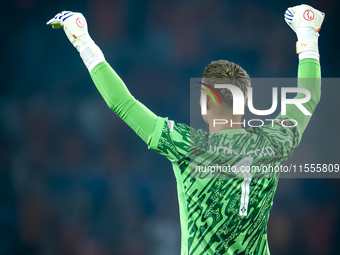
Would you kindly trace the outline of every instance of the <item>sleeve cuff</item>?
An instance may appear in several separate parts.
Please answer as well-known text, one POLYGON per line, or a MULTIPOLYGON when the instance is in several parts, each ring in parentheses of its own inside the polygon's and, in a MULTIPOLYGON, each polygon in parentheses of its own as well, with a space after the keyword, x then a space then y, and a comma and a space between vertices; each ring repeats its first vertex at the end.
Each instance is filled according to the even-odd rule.
POLYGON ((162 134, 163 126, 164 128, 164 123, 167 122, 167 118, 164 118, 158 117, 156 123, 155 129, 153 134, 152 139, 148 148, 149 149, 153 150, 157 150, 158 145, 162 134))

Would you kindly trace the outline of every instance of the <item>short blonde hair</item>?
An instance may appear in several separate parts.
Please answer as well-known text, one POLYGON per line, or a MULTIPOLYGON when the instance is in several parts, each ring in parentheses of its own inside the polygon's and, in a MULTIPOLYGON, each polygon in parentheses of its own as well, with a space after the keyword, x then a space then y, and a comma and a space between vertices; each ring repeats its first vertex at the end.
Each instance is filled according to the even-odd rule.
MULTIPOLYGON (((248 90, 251 83, 250 78, 247 72, 243 68, 236 64, 232 62, 225 60, 212 61, 205 69, 202 79, 202 82, 214 87, 215 84, 230 84, 234 85, 240 89, 243 93, 246 99, 248 90)), ((233 98, 231 93, 229 89, 216 89, 221 98, 221 100, 229 106, 233 106, 233 98)))

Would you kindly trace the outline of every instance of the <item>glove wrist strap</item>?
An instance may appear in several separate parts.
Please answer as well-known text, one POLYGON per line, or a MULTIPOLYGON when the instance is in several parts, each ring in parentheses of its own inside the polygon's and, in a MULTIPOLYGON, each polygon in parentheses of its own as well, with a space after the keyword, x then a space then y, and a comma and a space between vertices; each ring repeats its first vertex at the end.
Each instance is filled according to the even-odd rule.
POLYGON ((99 64, 100 63, 105 61, 105 58, 102 52, 98 46, 92 41, 91 43, 83 45, 78 46, 77 49, 79 52, 81 57, 89 72, 91 72, 95 66, 99 64))
POLYGON ((318 40, 312 39, 302 38, 304 39, 299 39, 296 43, 296 53, 299 54, 299 59, 301 60, 307 58, 313 58, 319 60, 319 55, 318 44, 318 40))

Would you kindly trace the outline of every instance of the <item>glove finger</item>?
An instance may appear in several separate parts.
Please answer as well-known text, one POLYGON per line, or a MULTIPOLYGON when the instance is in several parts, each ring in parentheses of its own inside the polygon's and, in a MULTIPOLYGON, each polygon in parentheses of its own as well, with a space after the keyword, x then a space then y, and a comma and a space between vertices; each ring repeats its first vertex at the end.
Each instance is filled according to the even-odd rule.
POLYGON ((61 20, 64 21, 70 17, 73 16, 73 13, 70 12, 68 13, 63 16, 62 16, 61 20))
POLYGON ((59 20, 55 20, 54 19, 50 20, 48 23, 47 21, 47 25, 52 25, 54 28, 58 26, 60 27, 63 26, 63 22, 59 20))
POLYGON ((295 12, 295 10, 291 7, 287 9, 286 12, 287 13, 294 16, 295 12))
POLYGON ((60 13, 55 16, 54 19, 62 20, 63 18, 69 15, 73 15, 74 14, 70 11, 64 11, 60 13))
POLYGON ((285 13, 284 17, 285 15, 285 20, 289 22, 291 22, 293 20, 294 16, 291 16, 286 13, 285 13))
POLYGON ((50 25, 54 24, 55 19, 53 18, 51 19, 45 24, 50 25))
POLYGON ((58 14, 53 18, 51 19, 45 24, 49 25, 56 24, 54 23, 59 23, 60 21, 59 17, 61 16, 58 14))
POLYGON ((72 14, 72 12, 68 11, 63 11, 59 13, 58 13, 53 17, 55 18, 53 18, 46 23, 49 24, 53 24, 52 21, 57 20, 62 20, 62 18, 66 16, 68 14, 72 14))
POLYGON ((292 19, 294 16, 294 14, 292 13, 287 9, 285 13, 285 16, 288 18, 292 19))
POLYGON ((54 18, 47 22, 47 25, 52 25, 53 29, 57 29, 63 27, 63 22, 59 20, 55 20, 54 18))
POLYGON ((65 14, 66 12, 67 14, 67 11, 63 11, 59 13, 58 13, 53 17, 56 18, 65 14))
POLYGON ((55 24, 63 22, 62 21, 58 19, 50 19, 52 20, 48 21, 48 24, 55 24))
POLYGON ((290 11, 294 16, 296 12, 298 7, 300 6, 293 6, 295 7, 291 7, 286 10, 290 11))

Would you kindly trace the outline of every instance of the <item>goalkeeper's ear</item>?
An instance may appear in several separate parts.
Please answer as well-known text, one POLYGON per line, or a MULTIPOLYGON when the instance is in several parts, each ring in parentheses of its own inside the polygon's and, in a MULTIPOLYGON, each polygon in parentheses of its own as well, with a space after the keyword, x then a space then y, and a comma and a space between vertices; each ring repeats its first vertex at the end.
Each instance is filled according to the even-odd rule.
POLYGON ((206 103, 206 107, 207 113, 210 109, 211 111, 212 105, 211 104, 213 103, 211 97, 207 96, 206 97, 206 101, 207 99, 206 103))

